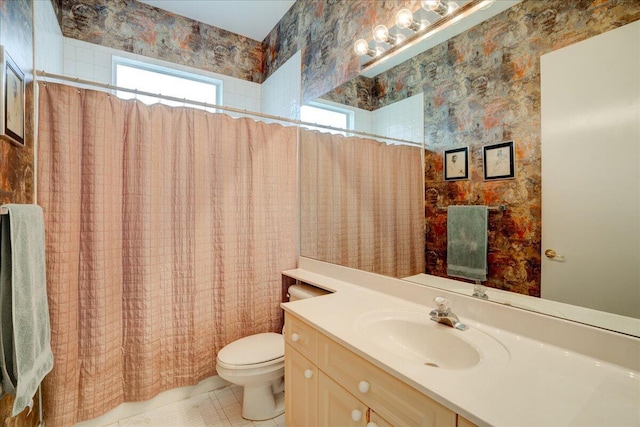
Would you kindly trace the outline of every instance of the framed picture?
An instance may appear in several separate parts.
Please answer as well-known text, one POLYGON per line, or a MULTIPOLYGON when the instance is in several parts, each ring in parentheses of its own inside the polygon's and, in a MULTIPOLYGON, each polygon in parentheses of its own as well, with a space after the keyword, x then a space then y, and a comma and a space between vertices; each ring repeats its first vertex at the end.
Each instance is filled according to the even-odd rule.
POLYGON ((12 142, 19 145, 24 146, 25 128, 25 79, 24 74, 17 66, 5 50, 3 46, 0 46, 0 65, 1 69, 0 82, 1 105, 0 108, 0 136, 5 136, 12 142))
POLYGON ((484 180, 510 179, 515 177, 515 166, 514 145, 514 141, 510 141, 483 147, 484 180))
POLYGON ((461 180, 469 179, 469 154, 468 147, 458 148, 459 149, 446 150, 444 153, 444 181, 461 180))

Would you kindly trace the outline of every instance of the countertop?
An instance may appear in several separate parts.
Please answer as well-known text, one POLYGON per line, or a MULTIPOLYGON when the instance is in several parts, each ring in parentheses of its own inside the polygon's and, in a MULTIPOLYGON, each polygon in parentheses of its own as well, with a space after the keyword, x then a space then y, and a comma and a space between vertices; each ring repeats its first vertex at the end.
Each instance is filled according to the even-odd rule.
MULTIPOLYGON (((445 406, 480 426, 599 426, 640 426, 640 373, 636 371, 533 339, 461 316, 460 320, 470 327, 471 334, 485 337, 476 344, 482 360, 476 366, 463 369, 442 369, 411 362, 369 340, 361 327, 371 313, 383 311, 401 311, 428 316, 433 304, 421 304, 372 289, 362 285, 300 269, 283 272, 289 276, 334 292, 324 296, 282 304, 284 310, 304 320, 326 335, 445 406)), ((463 339, 469 331, 459 331, 451 329, 452 333, 459 333, 463 339)), ((425 289, 425 297, 431 297, 434 291, 425 289)), ((452 311, 456 313, 456 306, 451 304, 452 311)))

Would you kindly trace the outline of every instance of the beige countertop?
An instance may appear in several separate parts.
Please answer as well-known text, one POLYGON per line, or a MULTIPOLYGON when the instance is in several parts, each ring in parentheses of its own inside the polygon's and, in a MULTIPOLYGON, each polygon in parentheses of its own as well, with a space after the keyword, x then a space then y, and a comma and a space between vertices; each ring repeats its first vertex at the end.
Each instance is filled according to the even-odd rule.
MULTIPOLYGON (((483 322, 481 318, 471 318, 456 312, 456 302, 465 297, 453 297, 451 307, 469 327, 468 331, 448 330, 480 352, 480 362, 464 369, 435 368, 410 361, 367 337, 367 327, 371 327, 371 320, 400 313, 405 316, 428 319, 434 295, 448 295, 445 291, 429 288, 410 290, 420 298, 408 299, 392 295, 393 291, 385 288, 385 280, 377 275, 375 290, 365 285, 303 269, 284 272, 287 276, 333 291, 329 295, 283 304, 284 310, 304 320, 346 347, 452 410, 481 426, 640 426, 640 372, 572 350, 570 346, 558 346, 483 322)), ((484 301, 464 301, 464 312, 474 312, 473 305, 484 301)), ((640 339, 626 344, 634 347, 640 345, 640 339)), ((388 286, 398 286, 393 279, 389 279, 388 286)), ((479 317, 488 307, 477 311, 479 317)))

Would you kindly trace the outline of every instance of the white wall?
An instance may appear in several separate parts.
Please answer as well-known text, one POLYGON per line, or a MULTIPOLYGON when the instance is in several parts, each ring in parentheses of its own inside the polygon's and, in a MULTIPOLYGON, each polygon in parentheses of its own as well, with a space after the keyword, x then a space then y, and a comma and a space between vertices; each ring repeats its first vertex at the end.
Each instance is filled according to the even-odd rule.
POLYGON ((371 132, 377 134, 422 143, 424 132, 424 116, 423 111, 424 97, 423 92, 373 111, 371 121, 371 132))
POLYGON ((63 36, 56 17, 51 0, 35 0, 33 5, 34 9, 35 47, 35 70, 45 70, 51 73, 60 74, 63 72, 63 36))
POLYGON ((261 109, 263 113, 297 120, 300 116, 301 90, 301 53, 298 51, 262 84, 261 109))

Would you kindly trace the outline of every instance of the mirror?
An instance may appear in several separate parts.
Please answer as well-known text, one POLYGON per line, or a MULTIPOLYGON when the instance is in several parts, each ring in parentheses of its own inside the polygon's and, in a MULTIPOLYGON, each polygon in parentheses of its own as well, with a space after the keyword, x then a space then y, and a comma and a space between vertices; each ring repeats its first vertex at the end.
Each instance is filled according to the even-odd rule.
MULTIPOLYGON (((426 275, 402 278, 423 284, 471 294, 474 287, 466 282, 445 280, 446 274, 446 212, 440 209, 453 204, 507 204, 507 211, 491 213, 489 217, 489 251, 490 277, 487 283, 490 300, 602 327, 632 335, 640 335, 640 320, 565 303, 541 300, 541 181, 540 57, 559 48, 603 33, 634 20, 634 10, 623 10, 614 4, 588 5, 581 9, 555 3, 526 0, 447 41, 439 44, 370 80, 360 76, 321 98, 332 102, 363 106, 387 106, 422 92, 425 147, 425 193, 426 251, 426 275), (514 139, 516 146, 516 179, 483 182, 482 146, 514 139), (470 146, 470 180, 445 183, 442 178, 442 153, 446 148, 470 146), (599 17, 596 23, 591 17, 597 12, 599 17)), ((325 260, 321 256, 305 253, 304 245, 300 255, 325 260)), ((378 129, 375 133, 388 136, 392 131, 378 129)), ((332 238, 329 233, 317 238, 332 238)))

